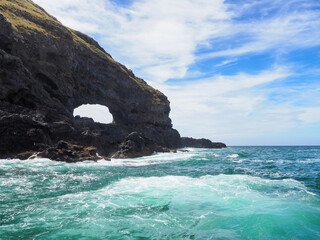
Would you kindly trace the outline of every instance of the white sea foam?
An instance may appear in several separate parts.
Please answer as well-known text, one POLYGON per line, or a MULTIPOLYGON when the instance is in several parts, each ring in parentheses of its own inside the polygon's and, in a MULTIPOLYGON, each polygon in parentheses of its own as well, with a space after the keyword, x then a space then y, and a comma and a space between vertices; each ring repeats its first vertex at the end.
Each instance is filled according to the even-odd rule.
POLYGON ((201 149, 187 147, 183 147, 185 148, 180 148, 176 149, 179 151, 180 150, 186 150, 190 152, 194 151, 198 151, 201 149))
POLYGON ((232 214, 232 216, 244 216, 249 215, 253 212, 270 212, 282 209, 284 204, 290 204, 290 208, 294 208, 295 203, 300 206, 304 202, 308 202, 317 201, 317 196, 313 193, 308 191, 304 185, 297 181, 292 179, 278 180, 272 180, 244 175, 225 175, 221 174, 216 176, 203 176, 199 178, 194 178, 183 176, 143 177, 131 177, 122 179, 98 190, 69 194, 57 197, 57 202, 68 203, 79 212, 85 212, 89 209, 94 212, 103 212, 109 214, 110 222, 116 216, 124 211, 135 211, 135 215, 130 214, 128 217, 132 217, 139 221, 147 221, 168 224, 176 219, 174 214, 178 212, 190 216, 202 221, 209 221, 214 216, 228 214, 232 214), (159 211, 156 218, 151 213, 155 211, 159 211))
POLYGON ((300 160, 296 162, 303 163, 319 163, 320 161, 320 159, 306 159, 304 160, 300 160))
POLYGON ((189 152, 165 153, 154 153, 153 155, 144 157, 128 159, 113 159, 113 158, 109 161, 103 159, 96 162, 88 161, 79 162, 72 164, 69 166, 63 162, 51 161, 50 159, 42 158, 36 158, 32 159, 25 161, 27 160, 12 159, 0 160, 0 169, 3 168, 15 166, 16 167, 40 167, 52 165, 51 166, 71 167, 74 165, 77 166, 88 167, 89 165, 114 166, 144 166, 149 165, 160 164, 177 161, 187 161, 193 157, 197 154, 192 152, 195 151, 191 148, 183 148, 189 152))
POLYGON ((233 160, 234 163, 241 163, 245 160, 242 159, 238 159, 240 160, 233 160))
POLYGON ((150 156, 138 158, 130 159, 111 159, 111 161, 107 161, 103 160, 98 161, 98 164, 112 166, 144 166, 148 165, 161 164, 177 161, 187 161, 191 158, 197 155, 191 152, 178 152, 176 153, 160 153, 150 156))
POLYGON ((312 159, 296 160, 287 160, 279 159, 277 160, 250 160, 250 162, 263 162, 261 163, 265 162, 268 163, 285 164, 302 163, 308 164, 313 163, 319 163, 320 161, 320 159, 312 159))
POLYGON ((237 154, 230 154, 232 155, 227 155, 227 157, 232 158, 236 158, 240 156, 237 154))
POLYGON ((283 194, 282 197, 288 197, 287 194, 291 197, 296 197, 298 193, 302 192, 308 194, 306 186, 299 182, 293 179, 275 180, 264 179, 262 178, 245 175, 225 175, 221 174, 216 176, 205 176, 198 178, 194 178, 182 176, 149 177, 126 178, 112 184, 103 189, 97 190, 101 194, 126 194, 130 195, 134 194, 142 194, 146 196, 150 195, 159 197, 167 195, 184 194, 191 196, 184 196, 199 199, 205 196, 208 197, 212 195, 227 197, 229 199, 234 198, 238 198, 242 195, 245 199, 247 194, 252 194, 259 198, 271 198, 283 194))

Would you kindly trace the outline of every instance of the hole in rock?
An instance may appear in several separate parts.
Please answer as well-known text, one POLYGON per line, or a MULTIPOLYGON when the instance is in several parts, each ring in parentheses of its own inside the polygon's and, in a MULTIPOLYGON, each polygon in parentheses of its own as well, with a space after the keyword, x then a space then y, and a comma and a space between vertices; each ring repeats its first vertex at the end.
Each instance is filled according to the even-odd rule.
POLYGON ((113 122, 113 117, 109 110, 109 108, 105 106, 97 104, 84 104, 74 109, 73 115, 75 116, 79 115, 81 117, 87 117, 91 118, 96 122, 108 124, 113 122))

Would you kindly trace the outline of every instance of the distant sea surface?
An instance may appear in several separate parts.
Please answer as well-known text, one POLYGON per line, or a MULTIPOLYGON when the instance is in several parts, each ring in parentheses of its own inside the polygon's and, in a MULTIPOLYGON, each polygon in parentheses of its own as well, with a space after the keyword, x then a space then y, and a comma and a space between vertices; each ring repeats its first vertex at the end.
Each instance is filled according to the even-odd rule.
POLYGON ((15 160, 0 160, 0 239, 164 239, 297 239, 316 240, 320 239, 320 147, 230 147, 226 149, 192 149, 188 152, 158 154, 153 156, 134 159, 76 163, 70 164, 42 159, 25 161, 15 160))

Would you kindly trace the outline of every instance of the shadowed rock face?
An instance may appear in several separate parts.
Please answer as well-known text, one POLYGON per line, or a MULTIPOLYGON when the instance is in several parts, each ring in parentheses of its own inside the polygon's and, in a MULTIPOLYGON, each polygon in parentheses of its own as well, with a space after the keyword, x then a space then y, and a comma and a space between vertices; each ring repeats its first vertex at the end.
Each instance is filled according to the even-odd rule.
POLYGON ((26 157, 40 151, 40 156, 49 156, 55 160, 74 161, 79 158, 97 158, 87 153, 86 148, 93 146, 97 153, 103 156, 132 157, 152 154, 153 151, 167 151, 182 146, 179 132, 173 129, 169 115, 170 109, 167 97, 136 76, 124 66, 116 61, 98 45, 96 41, 86 35, 68 28, 63 25, 30 0, 0 0, 0 158, 20 156, 26 157), (99 104, 107 106, 114 119, 113 124, 102 124, 93 122, 91 118, 73 118, 73 110, 83 104, 99 104), (68 146, 77 146, 78 151, 72 147, 62 150, 58 147, 61 140, 65 141, 68 146), (63 157, 64 152, 71 156, 63 157))
POLYGON ((123 142, 119 145, 119 150, 111 157, 116 158, 132 158, 146 156, 153 154, 153 152, 175 152, 177 151, 173 149, 169 149, 156 144, 151 140, 148 138, 136 132, 133 132, 127 136, 123 142))
POLYGON ((2 50, 0 56, 2 62, 0 99, 32 109, 38 109, 51 118, 61 119, 62 115, 68 118, 73 118, 73 109, 83 104, 99 104, 107 106, 113 116, 115 123, 128 125, 143 124, 152 124, 158 126, 171 127, 171 121, 169 117, 170 108, 168 99, 162 93, 146 84, 143 80, 138 78, 124 66, 115 61, 91 38, 79 32, 66 28, 31 1, 21 0, 10 1, 0 0, 0 46, 2 50))
POLYGON ((40 150, 57 143, 60 139, 84 146, 95 146, 102 155, 109 155, 117 150, 118 146, 130 132, 137 131, 142 133, 153 141, 162 146, 173 148, 178 146, 180 141, 180 134, 173 129, 169 115, 170 109, 167 97, 136 76, 124 66, 113 60, 111 56, 102 49, 95 40, 79 32, 67 28, 30 0, 0 0, 0 152, 0 156, 4 157, 13 156, 17 153, 29 150, 40 150), (108 125, 95 123, 84 119, 74 119, 72 110, 83 104, 99 104, 107 106, 113 116, 114 123, 108 125))

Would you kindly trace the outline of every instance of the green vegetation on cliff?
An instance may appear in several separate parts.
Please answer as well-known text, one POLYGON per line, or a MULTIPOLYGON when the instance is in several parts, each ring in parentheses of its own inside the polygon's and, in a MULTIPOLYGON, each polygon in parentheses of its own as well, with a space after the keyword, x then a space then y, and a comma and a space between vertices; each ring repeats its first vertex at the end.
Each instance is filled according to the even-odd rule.
POLYGON ((4 16, 12 25, 18 34, 29 33, 34 32, 34 31, 50 35, 53 37, 57 36, 51 31, 43 27, 43 23, 46 23, 46 25, 54 25, 58 26, 61 25, 57 20, 49 15, 31 1, 27 0, 0 0, 0 11, 4 16))

